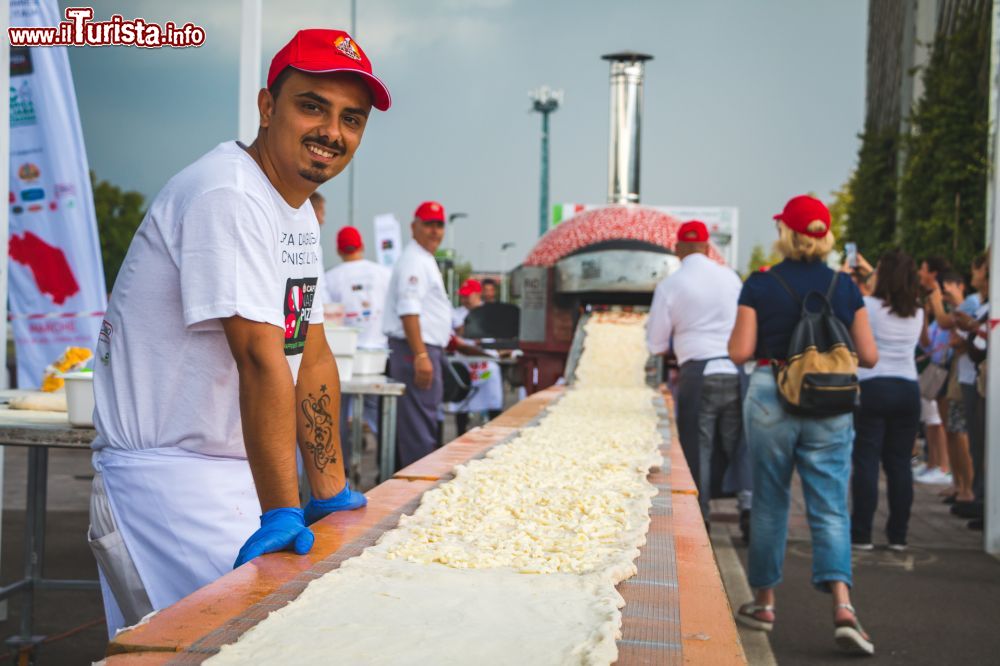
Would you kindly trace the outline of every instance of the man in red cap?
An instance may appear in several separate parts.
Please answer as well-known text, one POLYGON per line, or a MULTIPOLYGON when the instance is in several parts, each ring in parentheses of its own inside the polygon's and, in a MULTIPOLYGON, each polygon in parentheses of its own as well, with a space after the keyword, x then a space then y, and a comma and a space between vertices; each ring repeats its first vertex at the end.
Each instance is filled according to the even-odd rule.
POLYGON ((442 352, 450 340, 452 310, 434 254, 443 239, 446 218, 443 206, 436 201, 428 201, 417 206, 411 226, 413 241, 407 245, 394 267, 386 302, 383 330, 388 337, 390 352, 389 370, 391 378, 405 383, 407 388, 398 405, 396 468, 402 468, 432 452, 438 440, 438 411, 443 399, 443 384, 441 372, 442 352))
POLYGON ((324 308, 316 296, 323 265, 317 218, 307 200, 317 187, 346 168, 360 144, 372 107, 388 110, 391 98, 360 47, 349 34, 338 30, 302 30, 272 59, 266 87, 258 93, 259 131, 251 146, 225 141, 174 177, 155 198, 136 234, 111 298, 98 346, 102 361, 95 370, 95 467, 89 536, 100 569, 109 633, 178 600, 233 568, 262 554, 289 548, 303 555, 314 542, 307 524, 333 511, 361 507, 366 499, 346 483, 336 420, 340 402, 338 372, 321 326, 324 308), (297 443, 314 494, 304 511, 299 502, 296 459, 297 443))
MULTIPOLYGON (((343 262, 327 271, 324 277, 324 303, 334 303, 343 305, 344 325, 359 329, 358 347, 362 349, 385 349, 387 345, 386 337, 382 331, 383 313, 391 270, 364 257, 364 245, 360 232, 353 226, 343 226, 336 236, 338 254, 343 262)), ((378 433, 378 396, 364 396, 364 419, 372 432, 378 433)), ((351 414, 352 401, 342 401, 340 426, 341 440, 349 436, 348 418, 351 414)))
POLYGON ((460 299, 460 306, 454 309, 452 316, 452 328, 460 335, 466 318, 470 311, 480 306, 483 302, 483 287, 481 282, 475 279, 469 278, 460 285, 458 292, 460 299))
POLYGON ((647 324, 647 340, 650 353, 663 354, 672 348, 681 369, 676 394, 678 431, 683 451, 699 492, 699 500, 704 520, 709 522, 709 501, 712 494, 714 469, 727 469, 722 488, 737 493, 740 507, 740 527, 747 536, 752 483, 749 472, 749 461, 742 435, 741 402, 743 373, 729 358, 727 344, 736 318, 737 304, 742 284, 735 271, 708 258, 709 233, 704 222, 693 220, 679 227, 675 251, 682 264, 656 286, 647 324))

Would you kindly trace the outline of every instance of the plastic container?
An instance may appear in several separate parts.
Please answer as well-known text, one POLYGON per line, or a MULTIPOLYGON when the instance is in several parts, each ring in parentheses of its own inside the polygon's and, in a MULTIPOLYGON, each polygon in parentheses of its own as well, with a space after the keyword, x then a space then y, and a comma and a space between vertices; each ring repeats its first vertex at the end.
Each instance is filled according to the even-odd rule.
POLYGON ((324 322, 325 332, 329 347, 335 356, 353 356, 357 348, 357 344, 359 331, 355 328, 333 325, 324 322))
POLYGON ((339 378, 341 382, 350 381, 353 375, 354 357, 348 356, 336 355, 335 358, 338 370, 339 378))
POLYGON ((354 366, 353 370, 355 375, 380 375, 385 374, 388 357, 388 349, 358 349, 354 356, 354 366))
POLYGON ((70 372, 62 374, 65 384, 68 419, 71 425, 79 427, 93 427, 93 415, 95 403, 92 372, 70 372))

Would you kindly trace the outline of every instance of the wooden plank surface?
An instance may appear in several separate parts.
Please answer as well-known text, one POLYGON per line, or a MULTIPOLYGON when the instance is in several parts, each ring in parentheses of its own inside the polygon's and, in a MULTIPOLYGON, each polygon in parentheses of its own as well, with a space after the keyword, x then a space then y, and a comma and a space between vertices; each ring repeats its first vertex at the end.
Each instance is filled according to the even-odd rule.
POLYGON ((366 493, 369 506, 357 511, 336 513, 313 525, 316 541, 310 553, 304 557, 280 552, 259 558, 215 581, 155 615, 148 623, 119 633, 108 647, 108 655, 137 652, 176 651, 188 649, 205 640, 214 632, 220 632, 258 604, 269 603, 282 587, 305 572, 334 568, 321 566, 324 560, 362 539, 369 543, 394 526, 402 509, 412 512, 422 494, 451 472, 454 466, 480 454, 534 419, 554 400, 562 394, 562 388, 553 388, 538 393, 517 404, 496 419, 403 470, 397 476, 366 493))
POLYGON ((368 505, 361 510, 335 513, 312 525, 317 540, 309 554, 300 557, 291 553, 277 553, 258 558, 226 575, 158 613, 147 623, 119 633, 108 645, 108 655, 130 652, 183 650, 224 625, 274 593, 284 584, 360 539, 374 532, 380 534, 395 525, 401 508, 418 500, 423 492, 434 485, 431 481, 390 480, 367 492, 368 505))
MULTIPOLYGON (((744 665, 747 661, 739 636, 699 505, 697 491, 681 449, 675 419, 670 418, 671 441, 669 455, 671 463, 670 481, 672 489, 672 522, 679 594, 683 658, 685 664, 744 665)), ((670 415, 675 413, 672 399, 669 393, 664 393, 664 400, 670 415)))

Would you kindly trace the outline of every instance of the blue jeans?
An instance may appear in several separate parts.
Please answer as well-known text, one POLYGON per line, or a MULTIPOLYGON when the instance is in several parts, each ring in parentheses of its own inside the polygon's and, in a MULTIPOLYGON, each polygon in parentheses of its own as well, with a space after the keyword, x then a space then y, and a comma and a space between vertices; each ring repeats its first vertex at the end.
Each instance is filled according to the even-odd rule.
POLYGON ((797 467, 802 483, 812 540, 812 584, 822 591, 829 591, 828 582, 841 581, 850 586, 852 582, 850 532, 847 497, 851 466, 851 454, 854 431, 851 414, 825 418, 800 417, 785 412, 779 401, 771 368, 759 368, 753 373, 744 405, 744 423, 753 467, 754 505, 751 514, 751 542, 749 548, 749 584, 756 589, 773 588, 781 582, 786 545, 792 471, 797 467))

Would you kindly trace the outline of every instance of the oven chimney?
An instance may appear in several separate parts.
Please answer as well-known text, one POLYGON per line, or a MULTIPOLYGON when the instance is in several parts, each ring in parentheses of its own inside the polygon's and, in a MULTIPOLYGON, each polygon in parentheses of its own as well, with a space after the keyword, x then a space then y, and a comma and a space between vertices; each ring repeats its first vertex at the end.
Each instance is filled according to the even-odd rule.
POLYGON ((609 149, 608 204, 621 204, 638 203, 640 198, 640 133, 642 109, 642 91, 645 62, 652 59, 651 55, 632 52, 622 52, 604 55, 602 59, 610 62, 610 144, 609 149))

